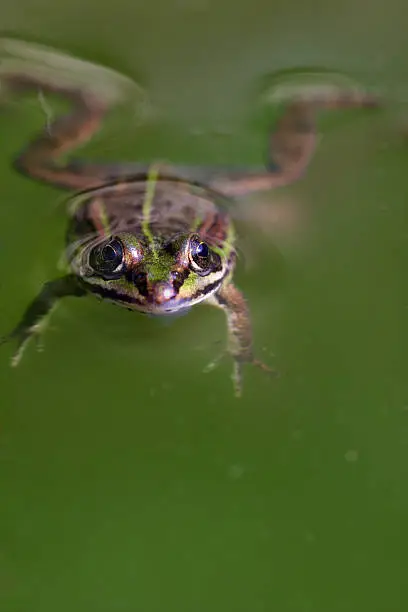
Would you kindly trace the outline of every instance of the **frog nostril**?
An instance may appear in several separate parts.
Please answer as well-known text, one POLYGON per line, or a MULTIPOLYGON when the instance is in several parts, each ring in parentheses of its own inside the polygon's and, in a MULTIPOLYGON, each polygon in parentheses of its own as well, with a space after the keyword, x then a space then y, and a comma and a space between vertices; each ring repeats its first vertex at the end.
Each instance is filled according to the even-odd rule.
POLYGON ((183 271, 176 270, 172 271, 171 276, 173 282, 173 286, 177 292, 181 287, 189 274, 189 269, 185 270, 181 270, 183 271))
POLYGON ((182 283, 184 279, 182 272, 177 271, 173 271, 171 274, 172 280, 176 283, 182 283))
POLYGON ((134 284, 142 296, 147 297, 148 295, 147 275, 143 272, 138 272, 133 274, 133 278, 132 279, 134 284))

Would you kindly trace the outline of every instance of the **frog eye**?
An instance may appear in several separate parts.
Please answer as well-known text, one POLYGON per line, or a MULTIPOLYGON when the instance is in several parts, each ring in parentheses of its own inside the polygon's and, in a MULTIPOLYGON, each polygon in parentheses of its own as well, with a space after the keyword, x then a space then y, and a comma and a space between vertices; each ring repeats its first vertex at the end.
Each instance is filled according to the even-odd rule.
POLYGON ((89 263, 95 272, 108 279, 114 278, 121 274, 123 269, 124 251, 122 244, 118 239, 114 239, 106 243, 97 246, 92 249, 89 256, 89 263))
POLYGON ((189 255, 190 265, 191 269, 199 274, 204 275, 208 274, 211 270, 212 266, 212 253, 208 245, 197 237, 193 237, 190 242, 189 255))

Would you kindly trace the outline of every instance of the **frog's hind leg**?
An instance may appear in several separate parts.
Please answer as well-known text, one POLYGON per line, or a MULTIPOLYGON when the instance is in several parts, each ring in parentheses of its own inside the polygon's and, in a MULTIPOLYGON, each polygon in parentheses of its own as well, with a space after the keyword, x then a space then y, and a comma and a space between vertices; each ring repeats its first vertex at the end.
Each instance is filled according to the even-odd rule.
POLYGON ((357 87, 343 88, 334 86, 330 88, 325 88, 320 91, 317 85, 315 93, 299 94, 286 102, 283 112, 269 138, 269 158, 265 171, 250 171, 246 173, 239 171, 215 175, 212 186, 228 195, 237 196, 259 191, 271 189, 289 184, 301 178, 307 168, 315 150, 318 138, 317 119, 319 111, 327 109, 368 108, 376 108, 382 105, 378 97, 357 87))
POLYGON ((141 89, 130 79, 110 69, 84 61, 43 46, 16 40, 0 38, 0 84, 5 93, 46 92, 62 96, 70 102, 72 107, 68 115, 58 117, 46 125, 42 133, 30 142, 17 158, 15 165, 18 171, 35 179, 68 189, 79 190, 95 187, 106 181, 109 173, 109 166, 88 165, 73 161, 59 164, 59 158, 71 150, 88 141, 100 127, 101 122, 108 110, 124 98, 130 95, 134 101, 144 95, 141 89))

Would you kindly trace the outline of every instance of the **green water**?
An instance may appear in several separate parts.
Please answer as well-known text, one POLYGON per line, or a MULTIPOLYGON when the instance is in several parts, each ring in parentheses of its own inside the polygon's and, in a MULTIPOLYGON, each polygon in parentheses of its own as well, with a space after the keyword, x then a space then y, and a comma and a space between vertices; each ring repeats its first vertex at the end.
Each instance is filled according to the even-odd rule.
MULTIPOLYGON (((399 612, 407 609, 408 471, 407 289, 408 241, 406 190, 408 152, 395 129, 399 107, 387 112, 339 114, 324 121, 324 137, 306 179, 262 200, 282 212, 290 211, 289 221, 254 227, 244 236, 245 258, 236 276, 251 305, 258 353, 282 370, 282 378, 271 382, 251 367, 246 369, 244 396, 238 403, 232 395, 229 362, 207 376, 201 371, 213 357, 225 332, 223 314, 203 306, 168 325, 91 300, 66 300, 56 312, 41 355, 30 348, 18 370, 8 368, 11 347, 0 348, 1 419, 0 604, 1 612, 270 612, 399 612)), ((2 30, 38 40, 124 71, 147 86, 157 112, 141 130, 133 112, 116 115, 84 153, 117 159, 160 158, 199 163, 262 163, 264 127, 256 112, 259 86, 269 72, 308 64, 346 71, 404 103, 408 79, 406 21, 408 10, 404 1, 287 2, 180 0, 172 2, 78 1, 59 5, 48 0, 5 0, 2 6, 2 30)), ((22 179, 10 170, 9 160, 44 117, 34 101, 13 106, 0 114, 0 235, 1 287, 0 330, 9 330, 44 281, 55 276, 65 228, 60 192, 22 179)))

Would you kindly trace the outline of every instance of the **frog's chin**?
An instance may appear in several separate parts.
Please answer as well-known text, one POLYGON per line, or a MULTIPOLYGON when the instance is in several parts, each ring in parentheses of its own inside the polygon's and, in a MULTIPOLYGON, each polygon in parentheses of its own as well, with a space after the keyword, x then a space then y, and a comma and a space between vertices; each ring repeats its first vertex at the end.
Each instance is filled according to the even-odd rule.
POLYGON ((219 288, 214 286, 213 291, 197 295, 193 298, 189 297, 182 297, 178 295, 167 299, 162 299, 156 300, 154 294, 150 294, 146 300, 140 301, 132 308, 152 317, 173 317, 182 316, 188 312, 192 306, 204 302, 219 288))
POLYGON ((189 305, 184 308, 164 313, 155 313, 157 314, 150 313, 146 313, 148 317, 153 318, 157 320, 164 325, 171 325, 175 320, 180 318, 186 315, 190 312, 191 308, 189 305))
POLYGON ((175 318, 179 316, 182 316, 187 313, 190 309, 192 305, 191 303, 184 303, 179 300, 170 300, 167 302, 159 304, 155 303, 148 304, 144 313, 152 317, 158 317, 162 318, 166 317, 175 318))

